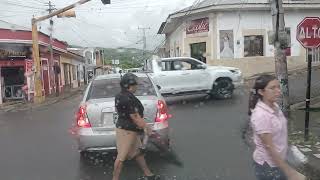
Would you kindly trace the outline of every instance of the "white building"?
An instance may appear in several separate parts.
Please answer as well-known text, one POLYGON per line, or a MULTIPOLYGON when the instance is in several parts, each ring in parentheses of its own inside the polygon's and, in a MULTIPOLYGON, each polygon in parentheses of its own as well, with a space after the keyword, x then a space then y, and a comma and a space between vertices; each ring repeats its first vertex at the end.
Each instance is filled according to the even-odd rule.
POLYGON ((85 82, 86 82, 90 81, 93 77, 95 75, 102 74, 102 70, 101 68, 103 64, 103 55, 104 57, 103 51, 102 49, 93 47, 88 47, 84 48, 67 48, 72 52, 74 52, 78 54, 82 54, 83 57, 84 55, 85 61, 85 71, 84 69, 85 77, 85 82))
MULTIPOLYGON (((271 8, 269 0, 205 0, 191 8, 187 8, 169 15, 165 23, 164 21, 157 33, 166 35, 166 42, 158 55, 169 57, 182 56, 190 56, 201 60, 212 65, 222 65, 239 67, 247 77, 262 72, 274 72, 274 60, 273 62, 274 50, 273 45, 269 45, 268 40, 268 32, 272 30, 272 23, 271 8)), ((306 60, 306 51, 299 43, 296 39, 296 29, 300 21, 309 16, 316 17, 320 17, 320 1, 310 0, 284 0, 286 32, 291 42, 291 46, 286 49, 288 60, 288 69, 293 69, 307 66, 306 60)))

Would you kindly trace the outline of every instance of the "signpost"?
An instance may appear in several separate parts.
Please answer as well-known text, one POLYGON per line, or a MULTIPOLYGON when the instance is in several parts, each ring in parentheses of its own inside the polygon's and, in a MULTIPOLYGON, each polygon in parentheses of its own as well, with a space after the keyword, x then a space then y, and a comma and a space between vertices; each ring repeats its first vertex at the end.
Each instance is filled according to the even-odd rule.
MULTIPOLYGON (((318 17, 306 17, 298 24, 297 29, 297 37, 296 35, 297 40, 301 43, 301 45, 307 49, 312 49, 312 52, 315 52, 314 49, 319 47, 320 45, 320 18, 318 17)), ((311 78, 312 60, 307 57, 306 55, 308 63, 308 72, 307 83, 306 100, 305 121, 305 141, 309 141, 309 131, 310 101, 311 80, 311 78)), ((311 57, 314 58, 314 55, 311 57)))

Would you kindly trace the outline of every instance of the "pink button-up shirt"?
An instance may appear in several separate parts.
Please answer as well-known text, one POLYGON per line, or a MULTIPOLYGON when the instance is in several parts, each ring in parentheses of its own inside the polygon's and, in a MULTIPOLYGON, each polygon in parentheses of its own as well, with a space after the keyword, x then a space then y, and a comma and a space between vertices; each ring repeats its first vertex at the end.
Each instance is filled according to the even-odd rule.
POLYGON ((251 119, 251 123, 253 130, 253 136, 256 147, 253 156, 254 161, 261 165, 267 162, 271 167, 275 167, 276 165, 269 154, 263 143, 258 135, 261 134, 268 133, 272 134, 272 140, 276 151, 280 154, 281 158, 286 159, 286 156, 288 147, 287 120, 280 109, 276 104, 277 110, 275 110, 270 107, 260 100, 252 112, 251 119))

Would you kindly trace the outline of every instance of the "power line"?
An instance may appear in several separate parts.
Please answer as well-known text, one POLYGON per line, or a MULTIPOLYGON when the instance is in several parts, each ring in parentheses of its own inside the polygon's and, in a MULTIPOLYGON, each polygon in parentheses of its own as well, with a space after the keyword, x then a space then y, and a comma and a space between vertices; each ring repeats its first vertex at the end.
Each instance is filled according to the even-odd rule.
POLYGON ((12 1, 7 0, 7 2, 21 5, 30 5, 30 3, 33 5, 37 5, 37 7, 43 7, 44 5, 44 3, 40 3, 35 1, 36 0, 32 0, 30 1, 34 1, 26 4, 26 1, 22 0, 10 0, 12 1))
MULTIPOLYGON (((40 0, 28 0, 33 2, 30 3, 35 4, 42 6, 46 3, 42 2, 38 1, 40 0)), ((23 4, 27 2, 24 0, 13 0, 10 2, 14 3, 23 4)))
POLYGON ((127 48, 137 44, 141 42, 142 40, 143 39, 139 40, 131 44, 124 46, 119 46, 122 48, 127 48))
POLYGON ((77 34, 80 35, 78 36, 82 38, 83 36, 84 38, 83 40, 89 44, 90 44, 90 46, 94 47, 95 45, 93 44, 100 44, 96 42, 95 43, 92 41, 90 42, 86 40, 85 39, 89 39, 91 38, 87 38, 87 36, 83 34, 80 33, 80 31, 77 31, 74 29, 78 26, 73 22, 70 22, 72 27, 74 27, 73 30, 76 31, 77 34))
POLYGON ((2 2, 9 5, 22 7, 26 8, 37 9, 46 10, 43 8, 41 8, 29 6, 20 4, 12 3, 13 2, 4 1, 6 2, 2 2))
MULTIPOLYGON (((27 12, 20 12, 22 13, 14 14, 14 15, 0 16, 0 18, 8 18, 19 17, 30 18, 25 15, 28 15, 33 16, 29 14, 31 13, 27 12)), ((39 13, 41 12, 36 12, 39 13)))
POLYGON ((87 46, 91 46, 93 45, 81 37, 82 36, 78 33, 80 32, 77 32, 72 26, 70 27, 72 31, 73 31, 75 35, 77 35, 79 39, 83 41, 83 42, 87 44, 87 46))
POLYGON ((34 0, 32 1, 38 2, 42 4, 44 4, 46 3, 40 0, 34 0))
POLYGON ((249 0, 243 0, 241 3, 241 7, 239 8, 238 13, 239 19, 238 17, 239 20, 238 21, 237 30, 235 35, 237 35, 238 34, 241 22, 242 19, 241 14, 240 14, 245 4, 248 3, 249 0))

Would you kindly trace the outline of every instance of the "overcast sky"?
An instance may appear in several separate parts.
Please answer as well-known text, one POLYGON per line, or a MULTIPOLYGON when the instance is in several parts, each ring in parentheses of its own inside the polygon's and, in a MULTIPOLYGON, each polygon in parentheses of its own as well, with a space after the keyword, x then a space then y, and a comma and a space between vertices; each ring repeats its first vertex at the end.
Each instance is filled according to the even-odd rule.
MULTIPOLYGON (((167 17, 171 13, 186 7, 192 5, 195 0, 111 0, 111 5, 103 5, 100 0, 94 0, 76 8, 76 18, 54 18, 54 37, 66 41, 70 44, 85 46, 113 47, 121 47, 119 46, 142 48, 142 42, 135 43, 142 39, 142 31, 137 27, 150 27, 151 29, 147 31, 147 48, 152 49, 162 41, 163 35, 155 35, 161 24, 167 17)), ((31 16, 35 15, 38 16, 46 14, 47 5, 48 1, 44 0, 0 0, 0 19, 8 22, 13 23, 27 27, 30 27, 31 16)), ((58 8, 64 7, 78 0, 52 0, 52 3, 58 8)), ((39 24, 39 28, 44 32, 48 32, 49 21, 48 20, 39 24)))

